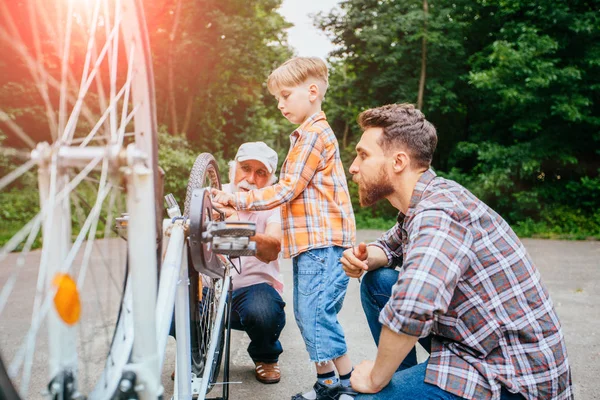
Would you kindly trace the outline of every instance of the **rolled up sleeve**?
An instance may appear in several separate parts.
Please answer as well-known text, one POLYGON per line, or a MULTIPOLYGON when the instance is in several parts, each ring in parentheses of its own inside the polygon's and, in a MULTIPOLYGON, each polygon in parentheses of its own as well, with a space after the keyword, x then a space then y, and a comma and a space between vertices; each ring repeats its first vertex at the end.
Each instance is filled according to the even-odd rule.
POLYGON ((383 250, 388 260, 388 267, 402 266, 402 236, 400 223, 396 223, 393 227, 382 235, 375 241, 368 244, 370 246, 376 246, 383 250))
POLYGON ((447 311, 458 281, 470 264, 471 247, 473 240, 471 233, 442 210, 428 210, 415 215, 407 229, 408 237, 406 255, 398 281, 393 287, 390 299, 380 313, 379 321, 395 332, 420 337, 427 336, 431 331, 435 315, 447 311))

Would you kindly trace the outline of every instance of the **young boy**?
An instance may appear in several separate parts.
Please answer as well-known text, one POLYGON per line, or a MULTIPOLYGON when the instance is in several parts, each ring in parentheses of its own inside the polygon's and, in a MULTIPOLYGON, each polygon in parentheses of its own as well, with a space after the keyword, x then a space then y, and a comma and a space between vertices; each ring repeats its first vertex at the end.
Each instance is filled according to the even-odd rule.
POLYGON ((214 201, 222 206, 231 206, 239 210, 264 210, 281 206, 284 257, 293 259, 294 307, 295 317, 311 360, 316 363, 317 381, 309 392, 295 395, 291 399, 351 399, 354 395, 349 383, 352 367, 347 351, 344 334, 337 317, 342 305, 349 280, 341 267, 340 259, 345 248, 350 248, 355 240, 355 222, 346 179, 336 138, 321 109, 321 104, 328 86, 328 72, 326 64, 319 58, 296 57, 287 61, 271 73, 268 79, 268 88, 278 101, 278 108, 291 123, 300 125, 290 136, 291 146, 280 172, 280 179, 277 184, 258 190, 239 192, 234 195, 214 190, 214 201), (339 379, 334 375, 337 368, 339 379))

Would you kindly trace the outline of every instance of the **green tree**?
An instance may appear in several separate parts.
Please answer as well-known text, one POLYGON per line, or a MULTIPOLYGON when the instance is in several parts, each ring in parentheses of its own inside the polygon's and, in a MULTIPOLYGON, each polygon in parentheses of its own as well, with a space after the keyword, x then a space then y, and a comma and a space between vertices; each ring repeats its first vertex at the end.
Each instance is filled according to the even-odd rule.
POLYGON ((148 11, 155 16, 149 23, 154 57, 157 98, 161 100, 159 111, 159 124, 165 124, 172 135, 185 135, 198 150, 211 152, 218 158, 231 158, 241 142, 250 139, 259 139, 274 142, 280 134, 278 113, 268 94, 264 83, 271 70, 291 55, 284 30, 288 25, 276 11, 280 4, 281 0, 261 0, 252 2, 237 0, 205 0, 201 1, 175 0, 148 11))
MULTIPOLYGON (((422 0, 347 0, 336 10, 320 17, 319 24, 337 46, 329 59, 333 66, 329 96, 330 118, 345 144, 351 148, 359 135, 356 124, 345 125, 362 109, 394 102, 416 102, 422 97, 424 112, 439 130, 439 143, 433 166, 440 172, 464 184, 515 224, 546 221, 559 210, 573 215, 573 219, 597 221, 600 195, 597 184, 599 164, 599 89, 600 20, 597 1, 582 1, 530 3, 522 0, 492 1, 428 1, 426 9, 422 0), (426 82, 420 97, 419 82, 426 82)), ((588 224, 588 231, 600 233, 600 224, 588 224)), ((367 212, 378 216, 381 208, 367 212)), ((554 229, 547 222, 544 229, 554 229)))

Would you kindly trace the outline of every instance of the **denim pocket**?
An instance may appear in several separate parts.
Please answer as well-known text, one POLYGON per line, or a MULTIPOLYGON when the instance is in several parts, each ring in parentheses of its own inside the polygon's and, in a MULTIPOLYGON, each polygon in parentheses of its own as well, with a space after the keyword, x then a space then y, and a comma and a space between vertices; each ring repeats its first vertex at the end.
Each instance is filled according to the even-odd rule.
POLYGON ((309 296, 321 290, 323 285, 324 270, 325 266, 324 259, 310 249, 300 255, 297 264, 297 289, 299 293, 305 296, 309 296))
POLYGON ((322 253, 326 251, 326 249, 312 249, 314 250, 309 250, 305 251, 302 255, 307 257, 311 259, 316 262, 324 265, 326 261, 325 257, 322 256, 322 253))

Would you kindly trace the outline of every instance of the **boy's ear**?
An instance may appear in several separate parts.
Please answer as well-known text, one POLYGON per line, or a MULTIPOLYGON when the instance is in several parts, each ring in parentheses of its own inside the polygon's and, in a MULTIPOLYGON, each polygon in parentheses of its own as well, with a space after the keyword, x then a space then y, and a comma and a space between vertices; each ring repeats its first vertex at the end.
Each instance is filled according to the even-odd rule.
POLYGON ((309 97, 310 101, 315 101, 319 96, 319 88, 317 84, 313 83, 309 85, 309 97))

